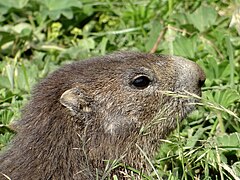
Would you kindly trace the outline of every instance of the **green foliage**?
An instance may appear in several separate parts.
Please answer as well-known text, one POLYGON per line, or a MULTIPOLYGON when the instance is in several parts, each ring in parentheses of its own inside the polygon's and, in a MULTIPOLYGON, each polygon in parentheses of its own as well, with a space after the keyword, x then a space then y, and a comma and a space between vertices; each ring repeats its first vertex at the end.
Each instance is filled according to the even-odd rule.
MULTIPOLYGON (((0 148, 6 145, 13 136, 13 131, 9 123, 20 118, 20 109, 29 99, 30 92, 34 84, 58 67, 63 64, 97 55, 102 55, 117 50, 134 50, 183 56, 197 62, 205 71, 207 78, 203 92, 203 97, 198 110, 192 113, 178 130, 169 137, 161 146, 154 163, 153 173, 144 175, 148 179, 162 177, 170 179, 238 179, 240 175, 240 125, 240 42, 238 31, 240 24, 236 2, 214 1, 189 1, 171 0, 167 1, 147 0, 114 1, 110 0, 93 1, 83 0, 8 0, 0 2, 0 86, 0 148)), ((133 173, 140 171, 132 169, 133 173)))
POLYGON ((217 19, 217 14, 216 9, 215 11, 214 7, 213 7, 202 5, 198 8, 192 13, 186 15, 187 21, 188 23, 193 25, 198 31, 203 32, 207 30, 212 26, 214 25, 217 19))

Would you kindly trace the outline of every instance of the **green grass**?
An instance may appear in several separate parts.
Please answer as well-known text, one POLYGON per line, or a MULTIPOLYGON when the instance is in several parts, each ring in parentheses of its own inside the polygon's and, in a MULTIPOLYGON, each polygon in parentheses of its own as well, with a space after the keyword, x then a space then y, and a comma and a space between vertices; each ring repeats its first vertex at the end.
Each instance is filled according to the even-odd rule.
POLYGON ((98 55, 103 55, 118 50, 133 50, 183 56, 197 62, 205 71, 207 78, 203 91, 203 97, 197 111, 193 112, 161 146, 155 160, 152 161, 153 173, 145 176, 149 179, 160 179, 164 176, 171 180, 180 179, 239 179, 240 175, 240 36, 240 20, 237 8, 240 4, 240 1, 221 1, 205 0, 190 1, 170 0, 166 1, 150 0, 124 0, 120 1, 104 0, 100 1, 76 0, 18 0, 12 1, 0 1, 0 4, 0 88, 0 148, 6 145, 14 134, 9 125, 11 121, 19 119, 21 107, 26 103, 29 98, 31 89, 39 80, 60 66, 71 61, 79 60, 98 55))

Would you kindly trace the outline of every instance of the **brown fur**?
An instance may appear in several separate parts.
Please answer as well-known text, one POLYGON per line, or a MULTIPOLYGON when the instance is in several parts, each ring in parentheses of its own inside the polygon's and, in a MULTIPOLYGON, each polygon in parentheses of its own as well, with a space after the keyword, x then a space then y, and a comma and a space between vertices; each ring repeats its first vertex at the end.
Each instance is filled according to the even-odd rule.
POLYGON ((0 172, 14 180, 51 179, 63 180, 74 179, 94 179, 98 176, 104 178, 114 174, 119 174, 119 167, 110 173, 114 160, 144 171, 152 171, 150 167, 140 151, 137 145, 152 159, 161 139, 166 137, 176 126, 177 120, 181 120, 195 107, 187 103, 197 101, 193 98, 183 98, 166 96, 162 91, 171 91, 177 93, 185 91, 200 95, 200 88, 205 79, 205 75, 199 67, 194 63, 179 57, 166 56, 128 52, 120 52, 115 54, 66 65, 53 73, 39 83, 33 91, 32 98, 23 111, 21 120, 16 123, 17 134, 6 150, 0 155, 0 172), (146 74, 151 80, 149 86, 143 89, 136 88, 131 83, 135 76, 146 74))

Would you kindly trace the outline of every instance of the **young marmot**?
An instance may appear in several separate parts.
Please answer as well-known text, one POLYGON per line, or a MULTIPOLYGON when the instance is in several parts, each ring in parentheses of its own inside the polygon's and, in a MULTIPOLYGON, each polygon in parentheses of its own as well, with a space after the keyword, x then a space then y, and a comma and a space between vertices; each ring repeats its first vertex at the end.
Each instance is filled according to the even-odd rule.
POLYGON ((16 123, 17 134, 11 143, 0 156, 0 175, 1 179, 8 177, 14 180, 46 180, 55 179, 60 180, 105 178, 116 174, 120 174, 119 167, 110 172, 118 161, 144 171, 151 171, 151 168, 142 154, 140 149, 152 158, 162 139, 172 130, 176 127, 177 121, 181 121, 190 112, 194 109, 193 103, 197 101, 194 97, 186 98, 166 95, 165 91, 170 91, 177 94, 184 94, 189 93, 201 95, 200 89, 206 77, 200 67, 195 63, 180 57, 148 54, 132 52, 121 52, 114 54, 73 63, 65 66, 54 72, 36 86, 30 101, 23 111, 21 120, 16 123))

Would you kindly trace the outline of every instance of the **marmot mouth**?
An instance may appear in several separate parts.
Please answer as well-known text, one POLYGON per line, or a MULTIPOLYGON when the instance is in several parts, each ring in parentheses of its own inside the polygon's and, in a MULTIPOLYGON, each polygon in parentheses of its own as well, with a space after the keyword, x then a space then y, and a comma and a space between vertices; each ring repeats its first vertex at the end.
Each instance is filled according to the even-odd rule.
POLYGON ((196 106, 194 104, 198 101, 194 100, 193 101, 183 102, 180 103, 183 108, 181 114, 181 121, 184 119, 192 112, 196 109, 196 106))
POLYGON ((174 117, 174 119, 178 119, 179 122, 186 118, 190 113, 196 109, 196 105, 201 99, 201 91, 200 89, 196 92, 194 92, 194 93, 182 90, 181 91, 179 90, 173 92, 171 91, 167 91, 163 92, 167 97, 165 101, 166 102, 172 102, 166 104, 166 108, 164 108, 168 111, 167 116, 170 117, 174 117))
POLYGON ((181 92, 181 96, 183 96, 184 97, 177 98, 178 104, 178 106, 182 109, 178 112, 180 112, 180 115, 181 121, 186 118, 189 114, 195 110, 196 110, 196 105, 199 101, 200 103, 201 97, 200 98, 201 94, 201 90, 200 89, 197 93, 195 92, 196 93, 192 93, 185 91, 186 92, 181 92))

